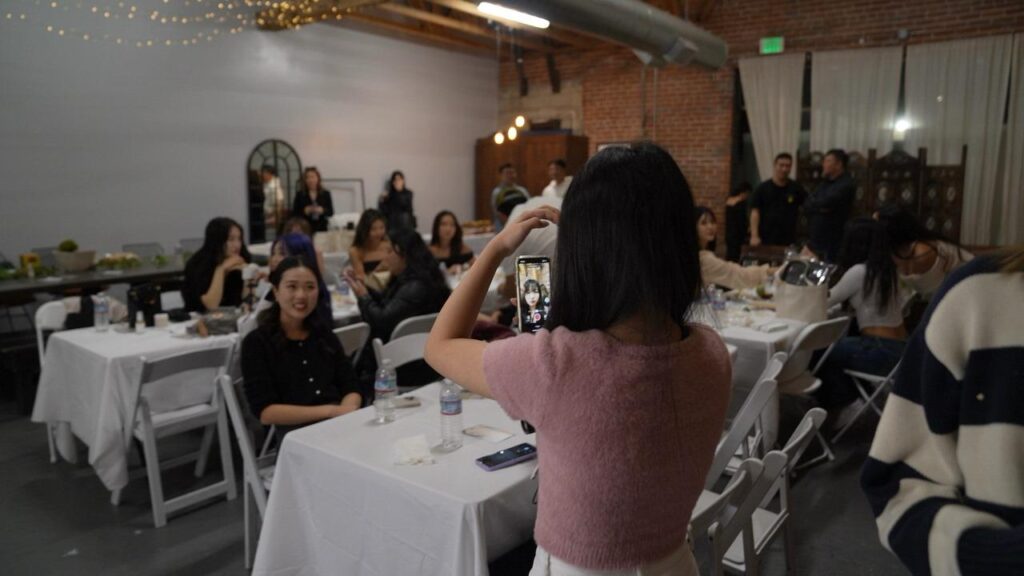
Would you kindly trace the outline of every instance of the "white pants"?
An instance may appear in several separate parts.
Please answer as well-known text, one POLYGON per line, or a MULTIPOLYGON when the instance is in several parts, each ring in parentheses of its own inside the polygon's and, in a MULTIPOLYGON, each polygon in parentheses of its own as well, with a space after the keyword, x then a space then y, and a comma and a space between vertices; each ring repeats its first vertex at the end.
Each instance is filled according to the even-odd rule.
POLYGON ((687 543, 668 556, 656 562, 630 569, 618 570, 593 570, 574 566, 550 555, 550 554, 538 545, 534 562, 529 576, 700 576, 690 545, 687 543))

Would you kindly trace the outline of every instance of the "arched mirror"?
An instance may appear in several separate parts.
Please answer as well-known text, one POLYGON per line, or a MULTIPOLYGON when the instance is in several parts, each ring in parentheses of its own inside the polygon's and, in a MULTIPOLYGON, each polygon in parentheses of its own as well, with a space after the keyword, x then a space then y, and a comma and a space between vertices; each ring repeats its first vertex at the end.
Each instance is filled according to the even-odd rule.
POLYGON ((249 244, 273 241, 280 227, 289 216, 293 199, 298 187, 303 165, 294 147, 281 140, 269 139, 258 144, 250 155, 246 166, 247 178, 248 218, 249 244))

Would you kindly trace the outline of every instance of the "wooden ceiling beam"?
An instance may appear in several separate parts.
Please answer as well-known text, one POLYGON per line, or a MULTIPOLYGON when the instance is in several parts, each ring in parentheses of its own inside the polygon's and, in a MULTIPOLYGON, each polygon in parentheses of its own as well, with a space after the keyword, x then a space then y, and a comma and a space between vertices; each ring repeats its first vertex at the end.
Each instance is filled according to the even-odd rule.
POLYGON ((370 27, 388 31, 409 39, 431 42, 469 50, 490 55, 494 53, 493 48, 489 46, 448 36, 442 36, 421 30, 417 28, 405 25, 386 19, 354 12, 345 14, 342 21, 350 21, 366 25, 370 27))
POLYGON ((529 26, 513 21, 479 12, 475 3, 464 0, 430 0, 433 4, 445 7, 480 18, 494 21, 513 29, 548 37, 554 40, 580 48, 588 48, 593 47, 593 41, 575 34, 551 28, 541 29, 529 26))
MULTIPOLYGON (((443 16, 434 13, 416 9, 408 6, 390 3, 384 3, 375 8, 392 13, 471 35, 488 39, 494 41, 496 32, 488 27, 443 16)), ((544 53, 549 53, 555 50, 551 47, 546 45, 541 41, 525 38, 520 36, 514 40, 524 48, 544 53)))

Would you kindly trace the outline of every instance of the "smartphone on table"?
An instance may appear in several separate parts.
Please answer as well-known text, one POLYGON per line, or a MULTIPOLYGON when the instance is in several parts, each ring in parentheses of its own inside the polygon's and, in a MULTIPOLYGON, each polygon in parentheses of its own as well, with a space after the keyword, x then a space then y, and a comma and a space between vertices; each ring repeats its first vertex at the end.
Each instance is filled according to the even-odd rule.
POLYGON ((516 285, 518 326, 521 333, 534 333, 543 328, 550 310, 551 294, 551 265, 550 258, 543 256, 519 256, 515 263, 516 269, 515 279, 516 285))
POLYGON ((523 443, 513 447, 499 451, 476 460, 477 465, 486 470, 491 471, 508 467, 518 463, 530 460, 536 457, 537 451, 536 447, 528 443, 523 443))

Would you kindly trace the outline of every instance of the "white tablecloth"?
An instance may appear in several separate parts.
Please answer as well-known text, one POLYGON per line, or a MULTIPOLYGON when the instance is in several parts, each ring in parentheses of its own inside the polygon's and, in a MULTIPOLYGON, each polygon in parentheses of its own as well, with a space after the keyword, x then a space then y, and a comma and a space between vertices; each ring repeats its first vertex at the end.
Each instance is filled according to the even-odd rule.
POLYGON ((535 464, 527 463, 492 472, 483 471, 473 462, 477 458, 526 441, 535 443, 534 436, 524 436, 517 422, 510 420, 493 400, 476 399, 463 401, 463 427, 485 423, 516 435, 500 443, 464 436, 465 446, 449 454, 434 453, 434 465, 402 466, 393 464, 392 446, 399 439, 424 433, 432 447, 440 442, 438 384, 431 385, 410 394, 423 400, 421 407, 399 410, 396 422, 381 426, 372 423, 372 407, 292 432, 286 437, 279 456, 253 575, 325 574, 487 576, 487 563, 531 538, 536 509, 532 499, 538 483, 530 478, 535 464))
MULTIPOLYGON (((135 408, 142 356, 155 359, 186 351, 233 345, 236 335, 202 338, 180 338, 172 335, 170 329, 148 328, 142 334, 116 332, 113 327, 105 333, 87 328, 53 333, 48 342, 31 421, 60 424, 88 445, 88 460, 106 487, 111 490, 120 489, 128 483, 127 459, 128 455, 124 440, 125 429, 135 408)), ((160 412, 200 402, 207 398, 213 375, 211 371, 209 379, 199 377, 156 383, 147 398, 154 412, 160 412)), ((60 441, 60 453, 66 460, 75 461, 73 442, 60 441)))

